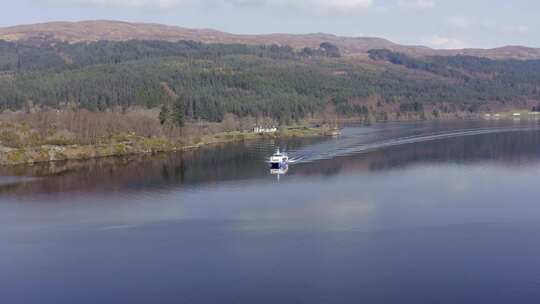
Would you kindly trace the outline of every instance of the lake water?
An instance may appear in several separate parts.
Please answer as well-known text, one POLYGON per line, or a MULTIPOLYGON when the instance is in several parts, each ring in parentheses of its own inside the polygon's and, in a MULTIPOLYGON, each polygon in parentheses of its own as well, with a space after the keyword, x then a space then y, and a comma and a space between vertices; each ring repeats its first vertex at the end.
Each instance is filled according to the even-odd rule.
POLYGON ((191 152, 4 168, 0 168, 0 276, 0 303, 397 303, 537 303, 540 298, 540 127, 538 123, 513 121, 463 122, 388 123, 365 127, 352 126, 345 128, 341 137, 275 141, 254 141, 205 148, 191 152), (296 162, 281 176, 272 175, 263 160, 278 146, 287 151, 296 162))

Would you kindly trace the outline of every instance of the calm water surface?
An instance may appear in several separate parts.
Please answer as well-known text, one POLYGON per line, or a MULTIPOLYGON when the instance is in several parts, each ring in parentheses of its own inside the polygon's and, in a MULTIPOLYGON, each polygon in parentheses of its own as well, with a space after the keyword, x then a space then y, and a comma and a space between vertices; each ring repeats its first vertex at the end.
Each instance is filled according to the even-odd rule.
POLYGON ((184 153, 0 168, 0 303, 537 303, 540 298, 540 125, 536 122, 496 122, 402 123, 380 124, 369 127, 347 127, 340 138, 300 139, 276 142, 258 141, 212 147, 184 153), (287 150, 296 161, 281 178, 270 174, 265 159, 278 146, 287 150))

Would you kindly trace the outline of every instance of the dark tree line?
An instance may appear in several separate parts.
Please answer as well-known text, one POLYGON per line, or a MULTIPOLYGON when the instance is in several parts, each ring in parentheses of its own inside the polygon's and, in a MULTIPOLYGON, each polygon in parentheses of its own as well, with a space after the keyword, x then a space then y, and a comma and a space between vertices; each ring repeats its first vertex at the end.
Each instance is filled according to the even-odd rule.
POLYGON ((515 100, 531 98, 537 100, 540 96, 540 60, 495 60, 470 56, 459 55, 455 56, 436 56, 425 58, 417 58, 387 50, 372 50, 368 53, 373 60, 383 60, 412 69, 425 71, 457 82, 453 89, 441 93, 449 97, 453 95, 459 98, 465 98, 482 102, 490 101, 511 102, 515 100))
POLYGON ((195 60, 199 59, 214 60, 231 55, 252 55, 260 57, 275 59, 296 59, 313 56, 320 56, 339 57, 340 53, 337 47, 329 43, 323 43, 319 49, 305 48, 301 51, 297 51, 288 46, 268 45, 222 44, 207 44, 191 41, 180 41, 176 42, 144 40, 119 41, 100 41, 92 43, 76 43, 72 44, 64 42, 46 43, 39 44, 11 42, 0 40, 0 71, 15 71, 19 72, 40 71, 60 71, 81 68, 101 64, 117 64, 128 61, 156 58, 177 57, 195 60))

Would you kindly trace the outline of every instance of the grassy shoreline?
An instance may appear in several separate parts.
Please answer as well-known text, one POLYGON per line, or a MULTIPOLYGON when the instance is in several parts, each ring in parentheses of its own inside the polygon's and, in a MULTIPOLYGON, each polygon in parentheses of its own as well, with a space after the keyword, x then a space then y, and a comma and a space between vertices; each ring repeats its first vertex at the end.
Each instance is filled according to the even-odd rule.
MULTIPOLYGON (((234 131, 213 133, 190 139, 186 141, 169 139, 165 137, 148 137, 137 135, 133 133, 119 133, 102 140, 97 144, 77 144, 73 141, 58 140, 46 141, 28 141, 24 144, 2 146, 2 142, 6 140, 4 133, 0 132, 0 166, 8 166, 71 160, 81 160, 108 157, 191 150, 205 146, 215 144, 261 139, 269 139, 301 137, 330 136, 335 129, 328 125, 314 126, 300 125, 302 126, 287 126, 280 128, 277 132, 260 134, 249 131, 234 131)), ((476 115, 447 117, 440 117, 435 120, 462 119, 485 119, 489 120, 508 119, 540 119, 540 114, 522 110, 494 113, 480 113, 476 115)), ((28 125, 21 124, 17 126, 7 139, 16 142, 21 142, 17 138, 21 133, 29 135, 28 125)), ((366 123, 366 121, 358 118, 351 118, 341 121, 351 123, 366 123)), ((395 121, 424 120, 417 117, 409 117, 395 121)))
POLYGON ((80 160, 107 157, 179 151, 194 149, 207 145, 259 139, 274 139, 281 138, 327 136, 331 134, 332 128, 325 126, 318 127, 291 127, 281 128, 278 132, 272 133, 257 133, 242 131, 224 132, 208 135, 198 138, 196 142, 187 144, 166 139, 167 138, 151 138, 128 134, 124 134, 120 136, 121 140, 116 140, 109 143, 105 143, 92 145, 79 145, 75 144, 61 145, 57 145, 49 144, 45 145, 16 148, 4 147, 0 146, 0 166, 7 166, 71 160, 80 160))

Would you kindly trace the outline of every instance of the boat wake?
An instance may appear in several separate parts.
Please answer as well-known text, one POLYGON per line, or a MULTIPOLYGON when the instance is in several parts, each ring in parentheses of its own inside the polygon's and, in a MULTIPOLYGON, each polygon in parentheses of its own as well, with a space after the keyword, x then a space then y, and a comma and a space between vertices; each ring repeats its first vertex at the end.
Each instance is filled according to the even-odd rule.
POLYGON ((290 153, 289 154, 291 164, 307 163, 316 161, 357 154, 365 153, 395 146, 433 141, 451 138, 469 136, 497 133, 531 131, 540 130, 540 126, 521 126, 523 127, 486 128, 466 129, 434 132, 423 134, 417 134, 373 141, 366 140, 366 136, 362 134, 354 134, 343 137, 339 139, 321 143, 290 153))
POLYGON ((0 186, 15 184, 23 182, 26 182, 34 180, 35 178, 24 177, 12 176, 0 176, 0 186))

